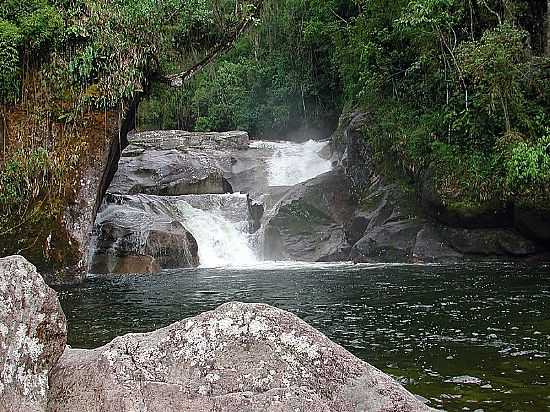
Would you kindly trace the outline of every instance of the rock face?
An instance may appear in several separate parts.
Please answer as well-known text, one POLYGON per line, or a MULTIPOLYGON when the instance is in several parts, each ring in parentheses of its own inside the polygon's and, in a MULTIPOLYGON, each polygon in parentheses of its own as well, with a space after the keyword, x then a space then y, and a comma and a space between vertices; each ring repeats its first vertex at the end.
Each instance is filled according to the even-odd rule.
POLYGON ((227 178, 231 178, 232 152, 247 148, 248 144, 248 134, 244 132, 206 133, 194 133, 182 131, 158 131, 138 133, 129 136, 129 144, 122 153, 117 172, 109 188, 109 193, 122 194, 148 194, 172 196, 190 194, 215 194, 232 192, 233 190, 227 178))
POLYGON ((161 201, 152 196, 124 196, 108 195, 107 201, 98 214, 96 222, 97 239, 90 270, 93 273, 153 273, 163 269, 193 267, 199 264, 197 242, 193 236, 180 221, 176 220, 170 210, 169 203, 161 201))
POLYGON ((280 200, 272 214, 268 219, 265 230, 264 253, 267 259, 287 259, 303 261, 314 261, 345 260, 349 254, 349 245, 346 238, 344 224, 350 220, 353 214, 354 205, 350 195, 346 177, 341 171, 336 170, 322 175, 294 187, 280 200))
POLYGON ((0 259, 0 411, 20 412, 44 411, 47 403, 48 383, 48 373, 63 353, 66 343, 66 322, 55 292, 46 285, 41 277, 36 271, 35 267, 18 255, 0 259))
MULTIPOLYGON (((363 233, 353 246, 350 257, 357 262, 381 261, 386 262, 409 262, 413 261, 432 262, 446 262, 458 260, 462 255, 451 248, 441 235, 437 227, 423 217, 421 212, 417 210, 415 200, 410 194, 406 193, 396 184, 384 184, 383 178, 375 176, 360 205, 361 209, 354 220, 358 229, 363 227, 363 233)), ((350 233, 357 239, 358 233, 356 229, 350 233)))
POLYGON ((105 346, 94 350, 67 350, 49 377, 51 382, 49 409, 57 411, 120 411, 124 410, 155 411, 282 411, 332 411, 336 412, 365 411, 426 411, 430 410, 391 378, 372 366, 358 359, 292 314, 265 305, 255 304, 230 303, 211 311, 147 334, 132 334, 117 338, 105 346))
MULTIPOLYGON (((58 158, 65 159, 58 165, 61 175, 51 180, 64 185, 63 191, 52 190, 51 196, 40 197, 38 201, 56 205, 53 210, 59 209, 59 214, 39 214, 24 225, 11 221, 10 216, 2 216, 2 220, 11 231, 0 230, 0 257, 25 251, 25 256, 39 268, 49 283, 74 283, 82 280, 87 272, 89 242, 97 209, 100 205, 102 194, 112 170, 117 164, 120 146, 124 144, 128 128, 132 127, 135 103, 128 102, 128 111, 87 111, 71 122, 74 126, 68 127, 64 121, 57 119, 58 115, 48 110, 53 106, 47 101, 49 94, 39 80, 40 76, 35 71, 23 88, 29 91, 24 102, 14 106, 4 107, 4 155, 20 150, 29 154, 32 148, 48 148, 50 159, 58 158), (58 144, 61 138, 71 142, 70 152, 65 152, 68 144, 58 144)), ((44 182, 45 188, 49 183, 49 176, 44 182)), ((31 209, 40 206, 32 203, 31 209)))
POLYGON ((540 209, 518 206, 516 205, 514 209, 514 223, 517 230, 533 239, 540 241, 546 244, 550 244, 550 209, 540 209))
POLYGON ((353 216, 346 225, 347 240, 352 246, 350 257, 357 262, 395 262, 453 262, 458 260, 497 257, 517 258, 533 255, 541 251, 541 247, 525 236, 544 241, 544 234, 550 230, 545 220, 545 213, 516 208, 515 213, 516 230, 512 229, 513 223, 511 209, 499 204, 488 204, 477 209, 452 209, 446 206, 430 184, 429 171, 423 174, 419 192, 394 183, 388 183, 376 170, 370 145, 362 138, 361 130, 368 126, 369 115, 365 113, 354 113, 342 120, 333 145, 333 161, 345 170, 351 192, 361 199, 353 216))

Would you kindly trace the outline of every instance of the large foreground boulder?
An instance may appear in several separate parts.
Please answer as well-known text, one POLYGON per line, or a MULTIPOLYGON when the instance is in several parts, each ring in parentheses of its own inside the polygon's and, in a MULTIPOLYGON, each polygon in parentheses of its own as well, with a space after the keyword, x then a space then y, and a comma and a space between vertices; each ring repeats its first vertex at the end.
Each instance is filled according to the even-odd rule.
POLYGON ((0 411, 23 412, 42 411, 46 409, 48 388, 48 373, 63 353, 66 343, 66 322, 55 292, 46 285, 34 266, 20 256, 0 258, 0 411))
POLYGON ((147 334, 131 334, 117 338, 105 346, 94 350, 67 350, 50 376, 51 383, 49 409, 53 411, 188 411, 192 412, 209 411, 309 411, 343 412, 358 411, 426 411, 431 410, 392 379, 374 367, 360 360, 292 314, 266 305, 256 304, 230 303, 213 310, 147 334))

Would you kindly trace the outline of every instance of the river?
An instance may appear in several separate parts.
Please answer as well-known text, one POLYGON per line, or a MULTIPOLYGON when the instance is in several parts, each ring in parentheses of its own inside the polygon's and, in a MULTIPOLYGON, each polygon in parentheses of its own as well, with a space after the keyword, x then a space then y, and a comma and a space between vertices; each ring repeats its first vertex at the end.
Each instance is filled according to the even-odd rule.
POLYGON ((147 332, 212 308, 229 301, 262 302, 293 312, 356 355, 395 377, 411 391, 428 399, 431 406, 448 410, 519 411, 542 411, 550 408, 550 267, 497 263, 485 263, 450 265, 408 265, 386 264, 365 265, 335 264, 262 263, 244 268, 209 268, 166 270, 157 275, 131 275, 89 278, 82 286, 59 288, 60 299, 69 324, 69 344, 75 347, 94 348, 106 343, 118 335, 131 332, 147 332))

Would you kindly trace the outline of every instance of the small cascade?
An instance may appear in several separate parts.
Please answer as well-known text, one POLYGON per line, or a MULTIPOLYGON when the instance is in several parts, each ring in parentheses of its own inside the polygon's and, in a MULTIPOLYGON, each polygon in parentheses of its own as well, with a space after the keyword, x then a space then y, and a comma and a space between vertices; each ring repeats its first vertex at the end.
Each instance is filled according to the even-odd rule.
POLYGON ((221 209, 203 209, 194 207, 185 200, 179 200, 176 204, 183 222, 186 227, 194 236, 198 243, 200 264, 201 267, 215 267, 246 266, 256 263, 257 259, 251 247, 252 236, 247 233, 248 221, 231 222, 224 214, 221 209))
POLYGON ((242 266, 253 264, 258 261, 252 249, 254 236, 247 233, 250 225, 247 196, 242 194, 161 196, 139 194, 135 195, 112 196, 109 203, 104 206, 98 215, 96 222, 100 232, 96 241, 96 255, 93 260, 97 261, 98 250, 103 256, 110 255, 107 271, 112 271, 120 259, 115 255, 150 255, 156 259, 167 254, 181 255, 181 266, 192 266, 191 249, 186 233, 191 233, 198 248, 198 259, 201 267, 242 266), (161 250, 159 246, 168 241, 175 246, 170 250, 161 250))
POLYGON ((268 171, 268 182, 269 186, 293 186, 311 179, 317 176, 332 170, 332 162, 320 156, 320 152, 330 143, 311 140, 303 143, 260 141, 255 141, 250 144, 250 148, 268 148, 273 150, 273 156, 267 161, 268 171))

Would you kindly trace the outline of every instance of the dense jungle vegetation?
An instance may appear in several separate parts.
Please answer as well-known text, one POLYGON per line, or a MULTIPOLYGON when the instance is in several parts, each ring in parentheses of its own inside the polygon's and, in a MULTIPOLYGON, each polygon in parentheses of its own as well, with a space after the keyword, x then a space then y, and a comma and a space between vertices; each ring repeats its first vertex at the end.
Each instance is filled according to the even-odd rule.
POLYGON ((370 113, 370 122, 364 133, 381 168, 408 181, 419 181, 421 175, 431 175, 439 193, 448 204, 466 208, 511 201, 550 208, 550 78, 548 5, 546 1, 519 0, 272 0, 266 4, 261 24, 238 42, 235 48, 178 93, 159 86, 152 89, 152 98, 142 104, 139 122, 141 128, 179 128, 201 130, 247 129, 254 135, 277 136, 304 125, 326 127, 343 111, 361 110, 370 113))
POLYGON ((340 115, 357 110, 368 112, 371 120, 363 132, 382 171, 414 185, 427 176, 447 204, 465 208, 514 203, 550 208, 549 19, 548 1, 533 0, 271 0, 239 1, 219 0, 1 0, 0 11, 0 249, 6 253, 18 252, 46 242, 76 194, 84 159, 93 164, 90 154, 99 134, 118 123, 135 96, 146 94, 138 118, 139 128, 176 128, 202 130, 246 129, 256 136, 279 136, 301 127, 334 128, 340 115), (177 92, 170 85, 191 79, 177 92), (22 227, 37 231, 22 236, 22 227))
POLYGON ((86 165, 102 164, 103 160, 92 158, 98 146, 109 140, 113 130, 115 139, 129 104, 154 81, 177 83, 178 75, 187 76, 194 67, 215 52, 222 51, 255 20, 262 1, 190 0, 0 0, 0 254, 24 252, 38 262, 44 258, 57 261, 57 266, 63 265, 66 257, 47 256, 50 242, 59 241, 59 249, 72 240, 60 239, 59 228, 69 205, 73 203, 82 183, 81 176, 86 165))

